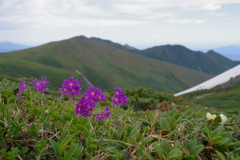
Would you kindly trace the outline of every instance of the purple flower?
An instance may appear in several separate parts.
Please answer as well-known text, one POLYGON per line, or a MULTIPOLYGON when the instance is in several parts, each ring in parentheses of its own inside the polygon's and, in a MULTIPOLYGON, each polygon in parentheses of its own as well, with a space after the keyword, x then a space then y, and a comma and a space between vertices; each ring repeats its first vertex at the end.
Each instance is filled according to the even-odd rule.
POLYGON ((123 104, 127 104, 128 103, 127 98, 128 100, 127 96, 124 95, 124 93, 120 88, 116 87, 115 90, 115 94, 113 96, 112 102, 114 106, 118 106, 123 104))
POLYGON ((23 96, 19 93, 16 95, 18 95, 17 100, 20 101, 22 97, 23 96))
POLYGON ((115 95, 119 95, 120 96, 124 95, 124 93, 120 88, 116 87, 115 90, 115 95))
POLYGON ((127 104, 128 103, 127 98, 128 100, 127 96, 120 96, 114 95, 112 101, 112 102, 114 106, 118 106, 123 104, 127 104))
POLYGON ((86 98, 90 101, 92 101, 96 103, 99 101, 105 102, 106 101, 106 97, 105 99, 106 95, 102 92, 103 91, 97 88, 94 88, 94 86, 90 86, 90 88, 89 86, 87 91, 86 89, 86 93, 84 93, 85 98, 86 98))
POLYGON ((83 116, 81 117, 88 118, 90 115, 91 117, 91 112, 93 111, 96 106, 96 102, 97 103, 100 101, 104 102, 105 100, 106 102, 106 96, 100 89, 96 88, 93 87, 95 86, 90 86, 86 92, 85 91, 84 95, 76 105, 75 113, 78 115, 83 116))
POLYGON ((69 92, 67 88, 63 86, 63 88, 59 88, 60 91, 59 92, 63 93, 61 95, 63 96, 67 94, 69 92))
POLYGON ((79 85, 78 80, 73 78, 74 77, 69 77, 69 79, 68 80, 64 80, 63 85, 64 86, 68 88, 70 88, 74 86, 79 85))
POLYGON ((112 112, 108 112, 110 111, 108 107, 106 107, 104 111, 100 113, 96 114, 94 115, 96 115, 95 119, 99 121, 103 121, 101 120, 108 118, 106 117, 110 117, 111 113, 112 112))
POLYGON ((22 99, 22 94, 25 90, 26 81, 24 79, 20 84, 19 89, 19 93, 17 94, 18 96, 17 100, 20 101, 21 97, 22 99))
POLYGON ((86 97, 82 97, 78 103, 76 105, 75 112, 76 114, 81 116, 85 118, 87 118, 91 116, 91 110, 92 112, 95 107, 96 107, 95 103, 93 103, 85 98, 86 97))
POLYGON ((67 95, 65 94, 70 93, 70 97, 72 97, 72 98, 79 95, 80 93, 81 88, 80 87, 80 83, 79 85, 78 80, 73 78, 74 77, 69 77, 69 79, 68 80, 64 80, 63 85, 62 83, 62 88, 59 88, 62 96, 67 95))
POLYGON ((46 86, 47 83, 48 85, 49 81, 47 81, 46 77, 41 77, 41 80, 42 84, 46 86))
POLYGON ((47 87, 47 83, 49 83, 46 78, 41 77, 41 80, 38 80, 36 79, 32 81, 34 82, 33 87, 35 88, 39 91, 37 92, 44 92, 45 91, 47 87))
POLYGON ((81 91, 80 86, 81 85, 77 85, 73 86, 73 87, 69 89, 70 93, 70 97, 72 97, 72 98, 79 95, 80 93, 80 89, 81 91))

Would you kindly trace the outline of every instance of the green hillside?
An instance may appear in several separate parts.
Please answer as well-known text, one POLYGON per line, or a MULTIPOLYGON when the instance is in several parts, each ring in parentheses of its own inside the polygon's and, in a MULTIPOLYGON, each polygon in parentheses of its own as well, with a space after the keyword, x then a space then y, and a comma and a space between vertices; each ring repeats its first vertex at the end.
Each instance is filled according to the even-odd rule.
POLYGON ((19 82, 22 80, 26 80, 31 83, 34 78, 40 79, 40 77, 47 77, 47 79, 52 82, 49 84, 49 88, 56 91, 60 88, 63 81, 65 79, 72 76, 77 78, 79 79, 81 83, 83 88, 86 89, 88 85, 82 76, 72 71, 67 70, 45 65, 38 63, 33 62, 20 59, 14 59, 0 58, 0 77, 3 78, 7 78, 11 80, 19 82))
POLYGON ((43 76, 47 76, 55 85, 51 87, 59 88, 62 81, 70 76, 77 76, 76 78, 81 76, 75 72, 81 72, 86 79, 95 86, 106 90, 118 86, 124 88, 135 88, 141 86, 148 88, 153 88, 159 91, 174 93, 186 89, 212 77, 211 75, 195 71, 164 62, 147 58, 142 56, 123 51, 116 48, 103 41, 96 40, 91 38, 90 39, 83 36, 79 36, 70 39, 56 42, 52 42, 38 47, 22 50, 0 55, 0 62, 1 70, 0 77, 6 77, 10 79, 18 79, 21 77, 25 77, 29 79, 37 78, 43 76))
POLYGON ((136 52, 137 51, 133 50, 132 53, 136 53, 143 56, 150 58, 159 60, 178 65, 186 67, 190 69, 196 70, 198 71, 216 75, 221 73, 235 66, 240 63, 240 62, 234 61, 231 60, 215 52, 211 51, 207 52, 206 54, 199 51, 193 51, 183 46, 179 45, 165 45, 161 46, 158 46, 150 48, 136 52))
POLYGON ((196 91, 182 95, 181 97, 185 98, 185 99, 193 101, 194 103, 201 104, 201 105, 214 107, 220 110, 228 111, 229 112, 233 112, 236 110, 240 110, 240 99, 239 101, 240 93, 240 83, 238 83, 230 87, 223 89, 222 87, 218 86, 214 88, 208 90, 204 90, 196 91))

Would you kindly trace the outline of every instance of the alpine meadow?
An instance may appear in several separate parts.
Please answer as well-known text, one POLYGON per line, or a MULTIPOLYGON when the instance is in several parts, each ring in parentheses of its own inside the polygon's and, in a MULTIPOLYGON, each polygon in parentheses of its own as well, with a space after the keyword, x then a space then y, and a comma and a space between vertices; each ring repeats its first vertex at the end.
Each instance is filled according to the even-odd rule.
POLYGON ((239 61, 233 61, 213 51, 205 53, 194 51, 180 45, 167 45, 154 47, 143 50, 139 50, 133 47, 98 38, 88 38, 84 36, 77 36, 69 39, 52 42, 36 47, 0 54, 0 160, 29 160, 33 159, 42 160, 217 160, 240 160, 240 139, 239 82, 225 88, 218 86, 208 90, 201 90, 178 96, 174 96, 175 93, 185 90, 209 79, 239 64, 239 61))

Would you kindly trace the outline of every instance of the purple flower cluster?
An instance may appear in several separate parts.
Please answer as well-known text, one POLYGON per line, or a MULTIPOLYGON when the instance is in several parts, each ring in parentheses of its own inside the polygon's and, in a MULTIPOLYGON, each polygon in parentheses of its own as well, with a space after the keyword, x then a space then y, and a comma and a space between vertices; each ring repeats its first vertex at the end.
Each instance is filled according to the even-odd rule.
POLYGON ((128 100, 127 96, 124 95, 124 93, 120 88, 116 87, 115 90, 115 94, 113 96, 112 102, 114 106, 118 106, 123 104, 127 104, 128 103, 127 98, 128 100))
POLYGON ((22 94, 25 90, 26 81, 24 80, 23 80, 20 85, 19 89, 19 93, 17 94, 18 96, 17 100, 20 101, 21 97, 22 99, 22 94))
MULTIPOLYGON (((106 95, 98 88, 93 87, 95 86, 90 86, 83 95, 79 102, 76 104, 75 113, 80 116, 87 118, 91 116, 93 111, 96 106, 97 102, 105 102, 106 100, 106 95)), ((59 88, 60 91, 62 96, 67 95, 65 94, 70 93, 70 97, 74 98, 74 97, 79 95, 81 90, 80 85, 77 79, 72 78, 74 77, 69 77, 68 80, 64 80, 63 85, 62 83, 62 88, 59 88)), ((128 102, 127 100, 128 98, 120 88, 116 87, 115 90, 115 94, 114 94, 112 99, 112 103, 114 106, 118 106, 123 104, 127 104, 128 102)), ((41 77, 40 81, 36 79, 32 81, 34 82, 33 87, 37 89, 39 93, 40 92, 44 92, 46 90, 48 82, 46 78, 42 77, 41 77)), ((107 118, 112 114, 110 111, 109 107, 107 107, 100 113, 95 114, 95 118, 97 121, 101 121, 107 118)), ((24 79, 19 86, 19 91, 17 100, 20 101, 21 97, 22 99, 22 94, 25 90, 26 81, 24 79)))
POLYGON ((46 78, 42 77, 41 76, 41 80, 38 80, 36 79, 32 81, 34 82, 33 87, 35 88, 39 91, 37 92, 45 92, 46 88, 47 88, 47 84, 49 83, 46 78))
POLYGON ((69 79, 68 80, 64 80, 63 85, 62 83, 62 88, 59 88, 62 96, 67 95, 65 94, 70 93, 70 97, 72 97, 72 98, 79 95, 80 93, 81 88, 80 87, 80 83, 79 85, 78 80, 73 78, 74 77, 69 77, 69 79))
POLYGON ((84 95, 76 105, 75 112, 76 114, 81 116, 85 118, 87 118, 91 116, 91 111, 96 107, 96 103, 100 102, 98 101, 105 102, 106 100, 106 95, 99 89, 98 88, 94 88, 94 86, 90 86, 84 95))
POLYGON ((101 121, 106 118, 109 117, 110 117, 111 113, 110 111, 109 113, 110 110, 107 106, 104 111, 100 113, 96 114, 96 115, 95 119, 99 121, 101 121))

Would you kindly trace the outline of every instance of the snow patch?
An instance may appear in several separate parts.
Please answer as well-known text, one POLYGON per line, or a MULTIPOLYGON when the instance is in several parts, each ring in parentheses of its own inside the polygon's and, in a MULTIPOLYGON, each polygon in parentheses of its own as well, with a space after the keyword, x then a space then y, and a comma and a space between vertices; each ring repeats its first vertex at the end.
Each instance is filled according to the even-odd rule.
POLYGON ((177 96, 191 92, 199 90, 208 89, 210 89, 216 86, 226 82, 230 80, 230 79, 235 77, 239 75, 240 75, 240 65, 238 65, 234 67, 214 77, 200 84, 188 89, 178 93, 174 94, 174 96, 177 96))

